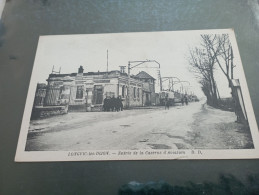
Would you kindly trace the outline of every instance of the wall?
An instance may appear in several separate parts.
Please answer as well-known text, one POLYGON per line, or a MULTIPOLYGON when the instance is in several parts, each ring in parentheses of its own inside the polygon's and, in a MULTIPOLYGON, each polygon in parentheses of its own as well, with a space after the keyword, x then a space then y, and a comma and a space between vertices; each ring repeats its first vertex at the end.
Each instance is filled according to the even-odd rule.
POLYGON ((130 107, 132 107, 143 106, 142 97, 142 88, 139 86, 135 85, 131 85, 130 88, 129 93, 130 103, 130 107), (134 87, 136 90, 136 95, 134 98, 134 87), (137 89, 139 89, 139 97, 137 94, 137 89))
POLYGON ((32 111, 31 118, 32 119, 44 118, 52 116, 57 115, 67 114, 68 110, 68 106, 52 106, 50 107, 34 107, 32 111))

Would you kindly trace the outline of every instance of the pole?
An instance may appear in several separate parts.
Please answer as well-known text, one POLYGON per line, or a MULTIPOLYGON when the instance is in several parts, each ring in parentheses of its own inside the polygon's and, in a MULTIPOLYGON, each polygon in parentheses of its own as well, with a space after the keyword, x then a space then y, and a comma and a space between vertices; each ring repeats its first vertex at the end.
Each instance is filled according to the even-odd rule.
POLYGON ((162 91, 162 79, 160 70, 161 66, 160 63, 155 60, 152 61, 156 63, 157 63, 159 67, 159 78, 158 78, 160 82, 160 91, 162 91))
POLYGON ((108 48, 107 50, 107 74, 108 72, 108 48))
POLYGON ((162 82, 161 73, 160 76, 160 91, 164 90, 163 89, 162 86, 162 82))
POLYGON ((130 105, 130 94, 129 96, 130 92, 130 62, 128 62, 128 84, 127 97, 127 106, 129 109, 130 105))
POLYGON ((172 77, 172 91, 174 91, 173 84, 174 86, 174 82, 172 77))

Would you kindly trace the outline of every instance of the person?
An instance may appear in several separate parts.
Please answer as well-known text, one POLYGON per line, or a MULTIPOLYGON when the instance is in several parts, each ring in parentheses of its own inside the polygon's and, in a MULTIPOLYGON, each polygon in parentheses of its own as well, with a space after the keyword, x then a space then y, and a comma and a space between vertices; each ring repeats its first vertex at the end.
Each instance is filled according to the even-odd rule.
POLYGON ((110 100, 110 107, 112 111, 113 111, 117 110, 115 108, 116 104, 116 100, 114 94, 113 96, 110 100))
POLYGON ((109 112, 111 108, 110 103, 111 105, 111 98, 108 96, 106 96, 105 100, 104 98, 104 103, 103 107, 104 111, 109 112))
POLYGON ((115 100, 114 104, 115 110, 115 111, 119 112, 120 110, 120 102, 119 104, 120 101, 118 96, 115 100))
POLYGON ((122 112, 123 110, 123 106, 121 97, 119 95, 118 99, 119 97, 119 107, 122 112))
POLYGON ((165 110, 168 109, 169 110, 170 103, 167 96, 165 98, 165 110))
POLYGON ((170 106, 170 101, 167 101, 167 106, 166 104, 168 111, 170 106))
POLYGON ((105 112, 108 111, 108 98, 106 96, 103 103, 103 109, 105 112))
POLYGON ((115 100, 115 105, 114 103, 115 107, 115 109, 118 113, 118 111, 122 111, 123 109, 122 101, 119 95, 115 100))
POLYGON ((186 95, 185 94, 184 100, 186 105, 188 105, 188 99, 186 95))
POLYGON ((181 99, 181 103, 183 107, 184 105, 184 97, 182 95, 181 99))

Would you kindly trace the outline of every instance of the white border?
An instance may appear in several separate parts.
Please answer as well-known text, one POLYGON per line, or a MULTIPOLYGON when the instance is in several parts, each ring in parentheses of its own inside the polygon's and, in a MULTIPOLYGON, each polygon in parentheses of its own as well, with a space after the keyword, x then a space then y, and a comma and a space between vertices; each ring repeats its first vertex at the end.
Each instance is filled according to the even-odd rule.
MULTIPOLYGON (((37 73, 39 73, 38 67, 33 66, 33 69, 25 106, 21 128, 15 159, 16 162, 28 162, 59 161, 90 161, 113 160, 161 160, 176 159, 180 160, 185 159, 248 159, 259 158, 259 133, 250 97, 244 72, 243 67, 239 73, 239 78, 244 100, 253 141, 255 149, 239 149, 217 150, 164 150, 112 150, 80 151, 25 151, 26 142, 30 119, 31 112, 33 104, 37 81, 37 73), (131 152, 131 155, 118 155, 118 151, 131 152), (109 155, 99 155, 100 152, 109 153, 109 155), (150 154, 150 152, 161 152, 161 154, 150 154), (133 154, 134 151, 138 154, 133 154), (89 155, 90 151, 92 155, 89 155)), ((190 33, 204 34, 209 33, 213 34, 220 33, 228 33, 230 36, 230 40, 234 51, 237 55, 235 56, 242 65, 240 56, 235 36, 233 29, 221 29, 219 30, 206 30, 184 31, 176 31, 175 33, 189 32, 190 33)), ((39 46, 37 49, 34 65, 35 65, 41 52, 39 46)), ((70 35, 57 35, 60 36, 72 36, 70 35)), ((39 45, 42 38, 40 36, 39 45)), ((72 35, 76 37, 81 35, 72 35)), ((150 32, 153 33, 161 33, 159 32, 150 32)), ((112 33, 115 35, 118 33, 112 33)))

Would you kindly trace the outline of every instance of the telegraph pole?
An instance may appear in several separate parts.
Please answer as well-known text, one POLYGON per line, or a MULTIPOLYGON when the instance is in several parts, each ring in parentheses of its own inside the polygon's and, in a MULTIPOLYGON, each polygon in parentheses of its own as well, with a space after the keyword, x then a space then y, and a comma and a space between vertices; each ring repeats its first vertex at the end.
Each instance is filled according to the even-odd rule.
POLYGON ((107 50, 107 75, 108 73, 108 48, 107 50))
POLYGON ((130 105, 130 95, 129 97, 130 91, 130 60, 128 63, 128 80, 127 95, 127 106, 129 109, 130 105))

